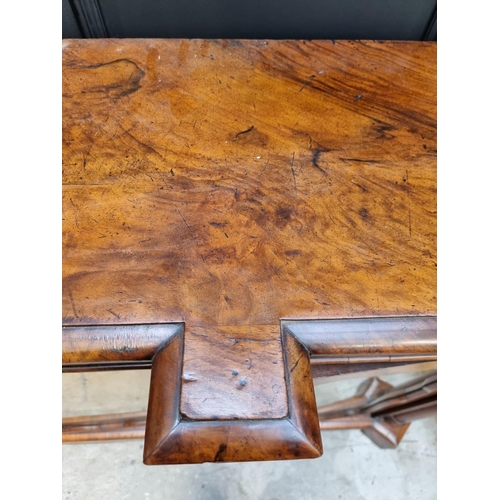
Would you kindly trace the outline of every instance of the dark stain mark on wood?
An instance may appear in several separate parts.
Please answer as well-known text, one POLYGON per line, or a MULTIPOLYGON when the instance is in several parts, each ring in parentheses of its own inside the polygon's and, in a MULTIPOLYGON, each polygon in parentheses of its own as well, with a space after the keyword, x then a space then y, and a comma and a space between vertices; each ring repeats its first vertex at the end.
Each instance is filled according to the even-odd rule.
POLYGON ((214 458, 214 462, 217 462, 222 461, 227 449, 227 444, 224 444, 224 443, 220 445, 218 450, 214 458))
POLYGON ((246 134, 254 130, 254 126, 252 125, 251 127, 245 130, 238 132, 234 137, 233 141, 235 141, 237 140, 239 136, 246 134))
POLYGON ((322 172, 325 177, 327 174, 325 170, 317 164, 320 160, 321 154, 325 152, 327 152, 330 150, 325 150, 315 149, 317 150, 313 150, 313 154, 312 161, 313 166, 322 172))
POLYGON ((253 124, 251 127, 245 130, 238 132, 232 139, 232 141, 237 141, 242 144, 248 144, 261 147, 267 146, 269 139, 268 135, 256 129, 253 124))
POLYGON ((298 249, 293 249, 295 250, 288 250, 284 252, 286 254, 284 255, 293 256, 302 255, 302 251, 298 249))
POLYGON ((377 139, 393 139, 396 137, 392 134, 387 133, 392 132, 396 130, 396 127, 390 124, 383 122, 380 120, 375 120, 378 124, 379 125, 373 127, 373 130, 378 134, 376 138, 377 139))
POLYGON ((214 249, 204 255, 205 259, 210 263, 222 264, 228 260, 236 258, 236 248, 232 247, 216 248, 214 249))
POLYGON ((79 90, 81 94, 92 93, 99 94, 101 93, 113 99, 118 99, 132 94, 141 88, 140 82, 145 75, 145 73, 134 61, 125 58, 94 65, 68 67, 65 71, 92 71, 96 73, 92 80, 97 83, 101 80, 101 83, 90 87, 82 86, 79 90), (99 69, 103 69, 101 79, 99 73, 99 69), (107 68, 113 66, 112 72, 107 68), (111 74, 113 78, 108 77, 111 74))
POLYGON ((373 159, 369 159, 351 158, 347 158, 339 157, 338 159, 343 162, 349 162, 368 163, 381 163, 377 160, 373 159))
POLYGON ((292 218, 293 209, 289 207, 277 207, 275 211, 275 223, 278 228, 282 230, 289 224, 292 218))

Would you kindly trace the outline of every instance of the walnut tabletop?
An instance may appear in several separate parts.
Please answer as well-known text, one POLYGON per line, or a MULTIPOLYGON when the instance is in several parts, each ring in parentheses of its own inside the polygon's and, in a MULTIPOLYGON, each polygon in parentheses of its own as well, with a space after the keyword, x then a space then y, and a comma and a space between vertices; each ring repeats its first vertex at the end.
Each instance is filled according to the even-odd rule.
POLYGON ((410 362, 435 357, 436 275, 436 47, 435 43, 359 41, 111 40, 64 40, 63 45, 63 364, 68 367, 153 366, 145 450, 146 463, 174 463, 314 457, 322 453, 311 374, 311 359, 315 356, 328 365, 352 362, 410 362))

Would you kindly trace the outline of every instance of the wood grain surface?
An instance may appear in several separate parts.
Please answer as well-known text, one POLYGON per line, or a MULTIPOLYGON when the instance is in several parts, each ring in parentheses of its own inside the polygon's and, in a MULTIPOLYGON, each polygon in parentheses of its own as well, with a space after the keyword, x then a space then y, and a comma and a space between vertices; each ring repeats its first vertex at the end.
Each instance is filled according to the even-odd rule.
POLYGON ((185 336, 185 353, 183 367, 183 380, 181 398, 181 413, 191 419, 205 420, 208 415, 223 419, 243 418, 248 419, 271 418, 284 418, 288 412, 281 334, 279 324, 273 327, 264 328, 256 326, 250 327, 221 327, 215 330, 200 328, 187 329, 185 336))
POLYGON ((180 406, 185 417, 193 420, 281 418, 286 413, 287 388, 280 320, 312 320, 436 315, 436 47, 434 43, 384 42, 171 40, 65 40, 63 44, 63 326, 181 323, 185 325, 180 406))
POLYGON ((436 99, 435 44, 392 42, 281 42, 154 40, 65 40, 63 54, 63 316, 65 325, 186 321, 189 326, 276 325, 279 318, 315 318, 436 314, 436 99))

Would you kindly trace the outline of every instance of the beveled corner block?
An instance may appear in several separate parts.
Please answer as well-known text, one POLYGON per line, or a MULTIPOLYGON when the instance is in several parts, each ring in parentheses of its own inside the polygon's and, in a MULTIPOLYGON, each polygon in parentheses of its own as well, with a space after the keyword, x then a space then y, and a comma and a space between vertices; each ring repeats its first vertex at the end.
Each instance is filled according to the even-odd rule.
MULTIPOLYGON (((286 415, 276 418, 244 418, 252 410, 243 406, 239 409, 242 418, 219 418, 215 413, 205 419, 192 420, 181 412, 182 384, 198 383, 183 372, 185 341, 184 332, 180 331, 155 355, 153 362, 144 451, 144 463, 149 465, 214 462, 278 460, 318 457, 322 455, 322 445, 308 352, 305 348, 293 335, 286 331, 281 334, 281 352, 284 370, 284 397, 287 407, 286 415)), ((212 363, 222 371, 228 369, 223 359, 214 359, 212 363)), ((221 415, 226 415, 225 410, 221 407, 221 415)), ((213 414, 213 401, 210 409, 213 414)))

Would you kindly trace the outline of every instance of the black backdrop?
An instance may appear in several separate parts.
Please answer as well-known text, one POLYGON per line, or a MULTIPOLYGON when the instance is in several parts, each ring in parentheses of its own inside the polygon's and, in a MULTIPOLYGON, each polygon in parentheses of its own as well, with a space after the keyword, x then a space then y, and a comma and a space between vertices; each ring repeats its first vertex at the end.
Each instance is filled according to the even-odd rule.
POLYGON ((103 38, 107 37, 128 38, 214 38, 305 39, 374 39, 397 40, 436 40, 436 0, 63 0, 62 33, 63 38, 103 38))

